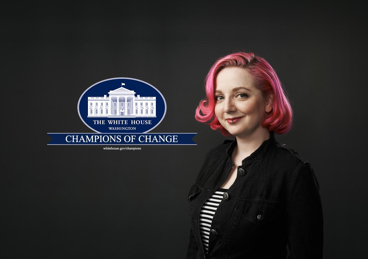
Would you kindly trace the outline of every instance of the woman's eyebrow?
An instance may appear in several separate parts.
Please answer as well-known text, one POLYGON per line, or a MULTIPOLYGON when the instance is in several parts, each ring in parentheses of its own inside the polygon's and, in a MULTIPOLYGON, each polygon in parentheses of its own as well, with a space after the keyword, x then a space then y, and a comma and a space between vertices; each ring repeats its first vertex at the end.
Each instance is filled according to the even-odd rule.
MULTIPOLYGON (((241 86, 239 87, 234 88, 230 91, 235 92, 242 89, 246 90, 250 92, 251 92, 251 89, 250 89, 246 87, 241 86)), ((215 94, 220 94, 223 92, 221 90, 217 90, 216 89, 215 94)))
POLYGON ((232 91, 236 91, 242 89, 244 89, 251 92, 251 90, 250 89, 246 87, 240 86, 241 87, 237 87, 232 90, 232 91))

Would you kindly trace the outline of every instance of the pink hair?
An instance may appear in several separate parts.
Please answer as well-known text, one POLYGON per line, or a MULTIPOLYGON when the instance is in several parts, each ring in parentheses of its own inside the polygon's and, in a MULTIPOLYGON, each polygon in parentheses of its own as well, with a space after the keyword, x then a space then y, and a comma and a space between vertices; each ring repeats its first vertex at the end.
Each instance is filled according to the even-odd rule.
POLYGON ((288 99, 285 95, 280 80, 272 67, 266 60, 251 53, 238 52, 238 53, 231 54, 219 59, 211 68, 206 78, 206 84, 205 88, 206 92, 206 99, 200 101, 199 105, 196 110, 195 117, 197 121, 209 124, 212 129, 215 130, 219 129, 224 136, 230 136, 229 132, 224 128, 222 126, 215 115, 215 107, 216 103, 215 99, 216 79, 219 72, 226 67, 241 67, 246 69, 252 76, 255 82, 255 86, 261 91, 265 97, 273 93, 272 111, 267 114, 262 126, 278 134, 284 134, 290 130, 292 123, 292 109, 288 99))

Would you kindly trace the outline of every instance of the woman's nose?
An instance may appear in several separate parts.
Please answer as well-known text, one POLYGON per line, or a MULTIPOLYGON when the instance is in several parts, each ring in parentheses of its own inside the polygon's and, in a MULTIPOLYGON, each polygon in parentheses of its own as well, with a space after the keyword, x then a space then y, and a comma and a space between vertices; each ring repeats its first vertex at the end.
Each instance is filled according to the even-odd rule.
POLYGON ((225 101, 224 106, 224 111, 227 112, 227 113, 236 111, 236 108, 232 99, 231 98, 227 98, 225 101))

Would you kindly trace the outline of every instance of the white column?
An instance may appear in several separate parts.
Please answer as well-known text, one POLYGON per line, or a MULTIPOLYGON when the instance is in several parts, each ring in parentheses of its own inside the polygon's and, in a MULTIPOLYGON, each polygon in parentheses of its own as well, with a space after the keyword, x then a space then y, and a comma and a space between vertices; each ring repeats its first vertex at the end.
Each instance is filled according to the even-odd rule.
POLYGON ((117 115, 121 116, 120 115, 120 109, 119 96, 117 96, 117 115))
POLYGON ((126 117, 128 113, 127 112, 127 99, 128 99, 126 95, 125 98, 125 110, 124 114, 126 117))
POLYGON ((132 115, 135 115, 135 109, 136 111, 135 103, 135 99, 133 95, 132 98, 132 103, 131 101, 132 107, 132 115))
POLYGON ((153 112, 154 110, 153 115, 156 116, 156 98, 153 103, 153 109, 154 107, 153 112))
POLYGON ((112 115, 112 103, 113 105, 111 98, 111 96, 109 96, 108 111, 108 115, 112 115))

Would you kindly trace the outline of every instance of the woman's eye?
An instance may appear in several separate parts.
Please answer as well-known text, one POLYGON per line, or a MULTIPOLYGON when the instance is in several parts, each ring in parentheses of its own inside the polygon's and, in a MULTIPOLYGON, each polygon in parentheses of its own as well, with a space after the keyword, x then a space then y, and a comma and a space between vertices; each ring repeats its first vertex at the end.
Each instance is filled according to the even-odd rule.
POLYGON ((216 96, 215 99, 217 101, 219 101, 223 99, 223 96, 216 96))
POLYGON ((249 97, 248 94, 242 93, 240 93, 236 96, 240 98, 245 98, 249 97))

